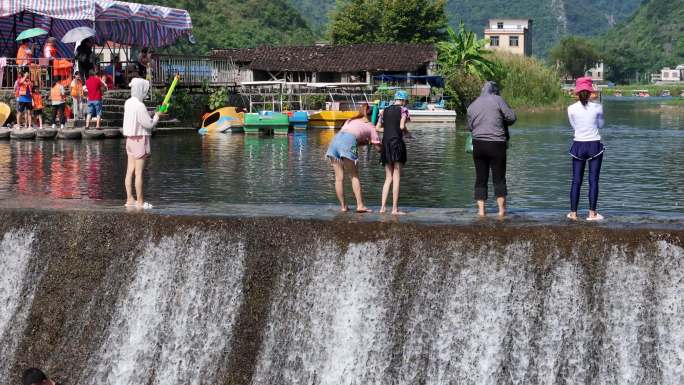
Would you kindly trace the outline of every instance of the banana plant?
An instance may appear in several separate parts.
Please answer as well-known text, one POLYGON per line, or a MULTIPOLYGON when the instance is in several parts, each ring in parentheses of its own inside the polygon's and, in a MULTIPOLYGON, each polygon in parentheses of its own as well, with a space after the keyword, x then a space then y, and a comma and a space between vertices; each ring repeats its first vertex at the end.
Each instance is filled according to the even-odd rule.
POLYGON ((454 31, 451 27, 447 27, 447 40, 437 44, 438 52, 438 61, 442 74, 446 76, 454 72, 460 72, 468 75, 472 75, 482 79, 490 80, 496 77, 498 67, 496 63, 486 57, 491 53, 485 48, 488 43, 488 39, 478 39, 474 32, 466 30, 464 23, 460 22, 459 32, 454 31))

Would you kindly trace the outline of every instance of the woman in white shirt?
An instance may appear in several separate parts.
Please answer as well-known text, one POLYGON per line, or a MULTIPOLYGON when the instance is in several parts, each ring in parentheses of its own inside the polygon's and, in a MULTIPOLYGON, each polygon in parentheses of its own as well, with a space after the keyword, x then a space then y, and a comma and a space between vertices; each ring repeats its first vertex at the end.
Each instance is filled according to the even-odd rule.
POLYGON ((576 80, 575 92, 580 100, 568 107, 568 118, 574 130, 574 141, 569 152, 572 157, 573 176, 570 196, 571 204, 571 212, 567 214, 567 219, 576 220, 581 188, 586 164, 589 164, 589 212, 588 221, 602 220, 603 216, 597 213, 597 205, 599 189, 599 176, 603 158, 604 146, 601 142, 599 130, 604 124, 603 110, 602 105, 589 100, 593 89, 592 78, 584 77, 576 80))
POLYGON ((140 78, 135 78, 130 82, 131 96, 125 103, 124 109, 123 130, 123 134, 126 138, 126 149, 128 157, 127 173, 125 179, 125 185, 127 196, 126 206, 148 209, 153 207, 148 203, 143 200, 143 172, 146 158, 150 157, 150 142, 151 130, 157 123, 159 119, 159 113, 155 113, 153 117, 150 116, 143 101, 149 91, 150 85, 148 81, 140 78), (132 192, 132 184, 135 175, 135 187, 137 199, 134 199, 132 192))

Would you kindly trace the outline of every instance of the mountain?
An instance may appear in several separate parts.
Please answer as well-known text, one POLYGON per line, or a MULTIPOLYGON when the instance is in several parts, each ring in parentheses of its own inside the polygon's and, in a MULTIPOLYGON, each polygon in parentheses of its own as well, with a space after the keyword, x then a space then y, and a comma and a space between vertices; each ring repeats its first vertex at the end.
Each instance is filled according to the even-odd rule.
POLYGON ((193 23, 193 34, 196 38, 197 44, 193 46, 182 42, 171 50, 186 52, 206 53, 213 48, 244 47, 253 47, 266 44, 281 45, 306 44, 315 41, 315 35, 298 10, 293 7, 289 0, 271 0, 267 1, 257 0, 142 0, 143 3, 154 4, 186 9, 190 12, 193 23))
MULTIPOLYGON (((602 34, 617 23, 632 15, 638 8, 641 0, 509 0, 450 0, 446 3, 451 26, 457 26, 460 21, 464 22, 468 28, 481 36, 489 18, 518 18, 533 19, 534 53, 538 56, 545 56, 549 49, 563 36, 570 34, 586 36, 592 36, 602 34)), ((298 10, 315 31, 325 31, 329 13, 335 6, 335 1, 303 0, 288 0, 298 10)))
POLYGON ((609 69, 608 73, 611 80, 622 82, 635 79, 646 80, 649 74, 660 69, 665 66, 673 67, 684 62, 684 0, 647 0, 633 16, 598 39, 598 43, 604 52, 609 69))

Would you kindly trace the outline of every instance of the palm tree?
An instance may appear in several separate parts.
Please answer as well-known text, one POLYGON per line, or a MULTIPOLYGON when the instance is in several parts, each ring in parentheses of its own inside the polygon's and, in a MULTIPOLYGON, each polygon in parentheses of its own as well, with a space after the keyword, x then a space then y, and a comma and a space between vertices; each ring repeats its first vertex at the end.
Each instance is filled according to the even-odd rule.
POLYGON ((463 22, 461 22, 458 34, 450 27, 447 28, 448 41, 438 43, 437 47, 439 53, 438 60, 442 73, 447 76, 455 72, 460 72, 467 75, 471 75, 479 78, 491 80, 495 77, 498 70, 497 64, 486 57, 490 52, 485 49, 486 44, 488 43, 488 39, 478 39, 474 32, 467 31, 463 22))

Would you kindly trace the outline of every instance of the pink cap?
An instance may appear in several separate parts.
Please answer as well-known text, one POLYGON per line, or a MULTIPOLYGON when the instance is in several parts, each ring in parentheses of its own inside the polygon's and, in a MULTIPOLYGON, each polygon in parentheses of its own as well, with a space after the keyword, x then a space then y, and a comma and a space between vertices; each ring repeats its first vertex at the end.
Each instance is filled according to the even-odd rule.
POLYGON ((577 94, 582 91, 587 91, 592 92, 594 91, 592 78, 590 77, 583 77, 576 79, 575 93, 577 94))

